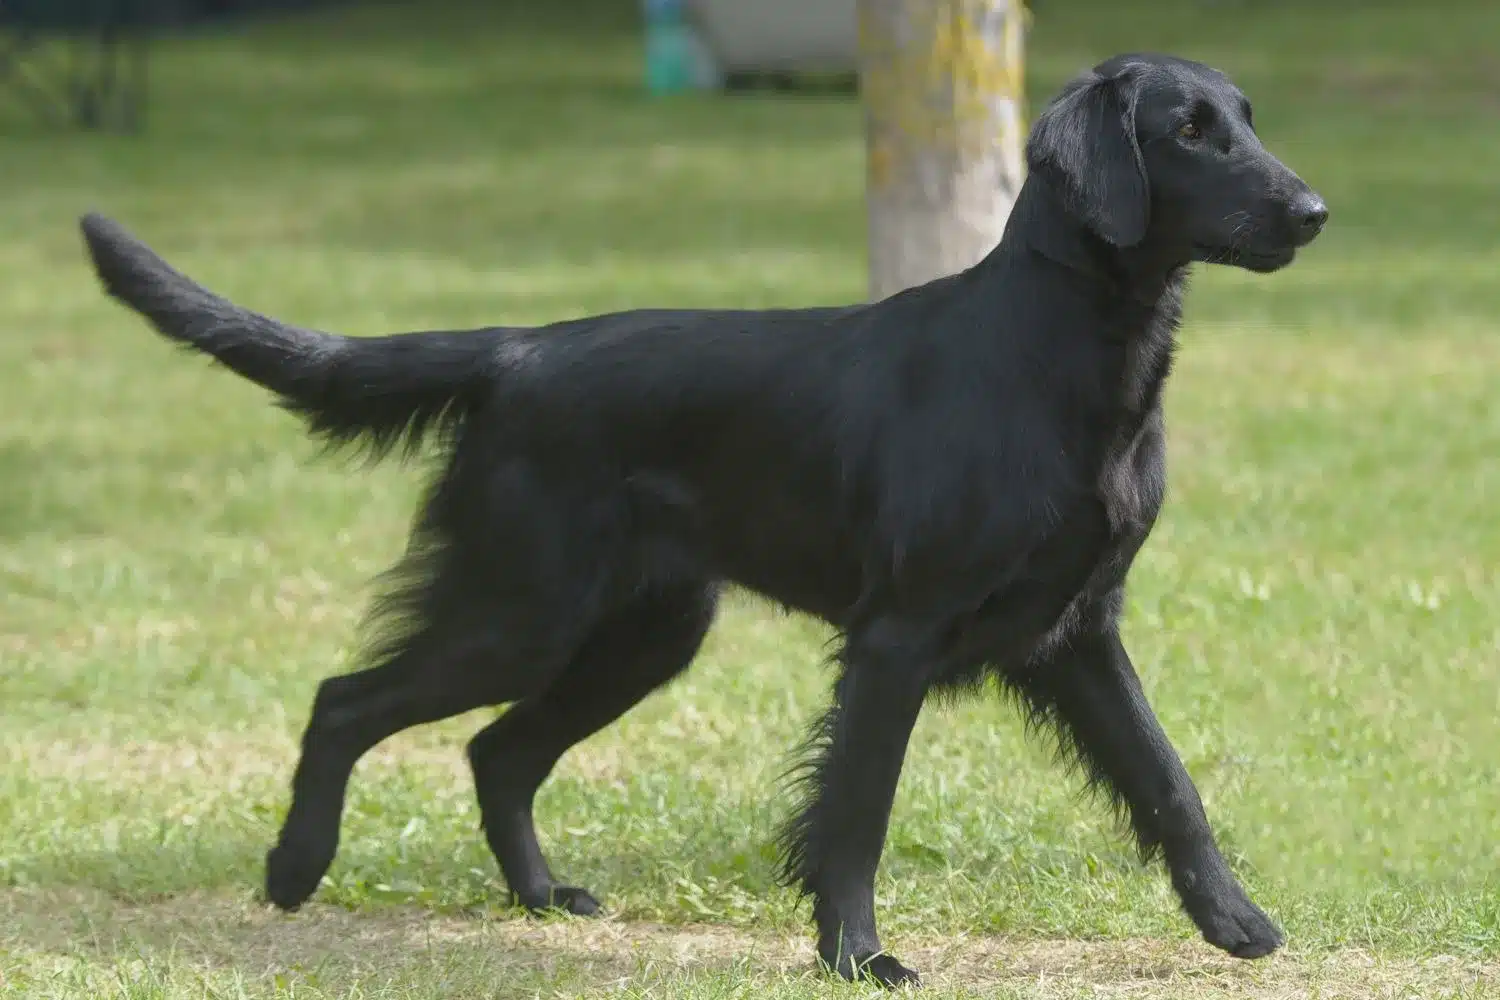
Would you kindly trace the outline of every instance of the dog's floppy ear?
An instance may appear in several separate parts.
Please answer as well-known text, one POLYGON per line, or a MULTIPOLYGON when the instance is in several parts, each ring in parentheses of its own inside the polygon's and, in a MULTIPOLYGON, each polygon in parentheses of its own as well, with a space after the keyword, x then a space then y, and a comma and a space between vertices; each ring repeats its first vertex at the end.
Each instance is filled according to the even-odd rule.
POLYGON ((1110 78, 1091 73, 1065 90, 1037 119, 1027 145, 1028 168, 1045 178, 1063 199, 1066 207, 1103 239, 1121 248, 1136 245, 1144 238, 1150 215, 1149 185, 1135 130, 1135 109, 1139 91, 1136 76, 1128 69, 1110 78))

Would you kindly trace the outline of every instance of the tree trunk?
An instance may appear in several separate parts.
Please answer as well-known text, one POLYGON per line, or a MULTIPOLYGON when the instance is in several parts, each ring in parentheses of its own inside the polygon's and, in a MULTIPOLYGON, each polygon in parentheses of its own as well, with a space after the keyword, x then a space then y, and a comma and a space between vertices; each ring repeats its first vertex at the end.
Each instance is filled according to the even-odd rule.
POLYGON ((1024 176, 1022 107, 1024 3, 1020 0, 859 0, 860 74, 866 116, 870 294, 875 299, 973 265, 997 244, 1024 176))

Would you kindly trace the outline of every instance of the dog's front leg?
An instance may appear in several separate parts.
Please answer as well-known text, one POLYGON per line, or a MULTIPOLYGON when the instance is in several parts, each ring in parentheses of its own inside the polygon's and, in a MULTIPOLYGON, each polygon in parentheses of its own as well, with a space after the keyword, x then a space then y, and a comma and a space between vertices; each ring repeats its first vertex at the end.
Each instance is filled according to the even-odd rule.
POLYGON ((810 792, 804 811, 785 830, 785 878, 813 897, 820 958, 845 979, 867 978, 889 986, 918 983, 918 974, 881 950, 874 910, 874 882, 905 752, 928 687, 937 652, 919 631, 884 620, 850 633, 841 657, 843 669, 835 688, 835 702, 815 731, 804 776, 810 792))
POLYGON ((1126 806, 1143 855, 1162 854, 1182 904, 1207 941, 1240 958, 1258 958, 1273 952, 1283 941, 1277 926, 1252 902, 1219 851, 1194 784, 1153 714, 1114 623, 1105 621, 1075 637, 1041 663, 1033 664, 1021 685, 1036 709, 1064 727, 1063 738, 1077 750, 1093 782, 1107 790, 1118 804, 1126 806))

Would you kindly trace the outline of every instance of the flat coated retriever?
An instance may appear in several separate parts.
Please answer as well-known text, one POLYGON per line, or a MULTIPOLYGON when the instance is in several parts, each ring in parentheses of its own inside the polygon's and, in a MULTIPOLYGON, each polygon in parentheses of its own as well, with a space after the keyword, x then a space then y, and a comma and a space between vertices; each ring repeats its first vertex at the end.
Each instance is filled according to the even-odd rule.
POLYGON ((1325 203, 1256 139, 1248 99, 1218 70, 1169 56, 1132 55, 1113 58, 1071 82, 1038 118, 1027 145, 1029 173, 999 246, 973 268, 867 305, 753 311, 648 310, 589 317, 544 326, 351 338, 292 327, 241 308, 191 282, 111 220, 90 213, 81 225, 103 286, 171 339, 200 350, 275 393, 324 440, 384 454, 439 437, 446 456, 374 620, 383 625, 366 669, 322 682, 306 729, 287 820, 267 860, 266 893, 290 910, 309 898, 335 857, 346 784, 360 755, 396 732, 483 706, 515 703, 468 745, 485 834, 516 901, 529 908, 596 913, 594 896, 553 876, 533 830, 533 796, 562 754, 688 668, 712 622, 720 586, 729 581, 832 624, 843 636, 832 707, 812 731, 800 772, 805 801, 784 832, 783 878, 813 898, 820 957, 841 975, 900 985, 918 976, 880 948, 873 885, 910 731, 930 693, 976 688, 994 676, 1046 725, 1130 821, 1143 856, 1163 856, 1184 908, 1209 942, 1244 959, 1268 955, 1283 939, 1224 862, 1191 779, 1150 711, 1118 630, 1126 573, 1158 514, 1164 491, 1162 387, 1170 368, 1185 276, 1195 260, 1274 272, 1321 231, 1325 203))

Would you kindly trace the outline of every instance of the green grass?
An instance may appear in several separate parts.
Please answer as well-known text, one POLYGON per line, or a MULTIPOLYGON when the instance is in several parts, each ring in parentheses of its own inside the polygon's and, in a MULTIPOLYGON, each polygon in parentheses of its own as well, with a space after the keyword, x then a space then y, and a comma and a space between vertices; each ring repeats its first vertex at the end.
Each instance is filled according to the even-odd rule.
MULTIPOLYGON (((370 577, 398 555, 422 470, 328 464, 257 389, 172 350, 99 295, 80 255, 74 217, 89 206, 113 212, 201 279, 259 310, 352 333, 532 321, 644 304, 769 306, 855 300, 864 290, 861 116, 840 97, 649 100, 640 93, 629 8, 578 13, 348 11, 161 45, 150 133, 140 139, 50 134, 0 110, 0 724, 0 991, 20 996, 560 996, 809 997, 845 991, 812 975, 806 912, 772 882, 771 835, 786 803, 776 794, 787 751, 826 699, 825 630, 736 598, 691 675, 570 755, 541 796, 538 819, 557 870, 604 895, 617 917, 601 926, 539 925, 498 909, 502 889, 480 837, 461 750, 477 716, 402 736, 371 756, 355 779, 340 858, 308 913, 283 919, 254 901, 314 685, 347 663, 370 577)), ((1266 279, 1220 270, 1197 276, 1170 396, 1172 492, 1161 524, 1136 566, 1127 633, 1156 708, 1199 784, 1221 838, 1257 896, 1289 929, 1289 952, 1257 966, 1230 962, 1197 942, 1158 870, 1141 870, 1110 824, 998 701, 928 711, 913 742, 878 889, 887 944, 954 996, 1500 996, 1500 405, 1500 199, 1496 199, 1499 7, 1449 4, 1441 15, 1410 5, 1044 4, 1031 42, 1030 89, 1040 100, 1073 71, 1119 49, 1171 50, 1220 64, 1250 92, 1264 139, 1329 199, 1328 233, 1289 271, 1266 279)))

